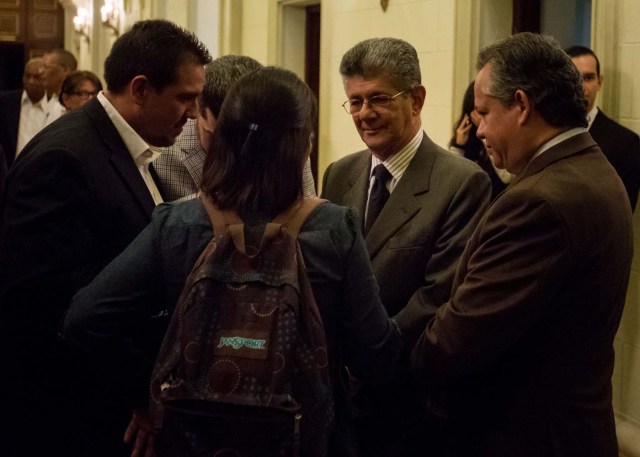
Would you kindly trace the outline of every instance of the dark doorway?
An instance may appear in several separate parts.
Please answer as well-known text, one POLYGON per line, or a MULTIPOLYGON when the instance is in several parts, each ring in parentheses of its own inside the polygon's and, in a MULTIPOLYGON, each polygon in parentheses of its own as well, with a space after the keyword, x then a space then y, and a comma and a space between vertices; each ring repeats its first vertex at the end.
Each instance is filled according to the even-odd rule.
POLYGON ((512 33, 529 32, 540 33, 541 0, 513 0, 513 10, 512 33))
MULTIPOLYGON (((305 81, 318 99, 319 93, 320 53, 320 5, 306 6, 305 48, 305 81)), ((312 171, 317 191, 318 175, 318 135, 316 134, 313 139, 313 145, 310 157, 312 171)), ((315 132, 318 132, 318 125, 316 120, 315 132)))
POLYGON ((0 90, 21 88, 22 72, 24 64, 29 59, 43 54, 46 50, 64 47, 64 11, 58 0, 13 0, 11 1, 0 1, 0 90))
POLYGON ((24 44, 7 42, 0 42, 0 90, 22 89, 22 70, 24 66, 24 44))

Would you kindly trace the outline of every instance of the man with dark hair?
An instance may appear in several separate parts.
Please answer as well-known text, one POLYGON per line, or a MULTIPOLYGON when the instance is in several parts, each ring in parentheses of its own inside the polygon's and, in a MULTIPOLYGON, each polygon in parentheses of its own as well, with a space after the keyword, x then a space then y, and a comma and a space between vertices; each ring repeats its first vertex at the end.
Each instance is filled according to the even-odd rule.
MULTIPOLYGON (((248 56, 227 55, 216 59, 205 68, 205 83, 204 88, 198 99, 198 117, 197 122, 193 120, 188 121, 183 131, 174 145, 163 149, 161 155, 154 163, 160 182, 161 190, 169 201, 178 199, 183 200, 194 198, 201 180, 203 166, 206 154, 210 147, 218 116, 224 100, 231 86, 242 76, 263 66, 248 56)), ((304 172, 304 196, 315 196, 315 185, 308 160, 304 172)))
POLYGON ((4 159, 7 168, 11 166, 16 156, 33 137, 46 125, 46 98, 41 76, 42 58, 37 57, 29 60, 25 66, 22 79, 23 89, 0 92, 0 144, 4 150, 4 159))
MULTIPOLYGON (((105 64, 107 90, 43 130, 21 153, 9 174, 1 207, 0 236, 0 324, 5 342, 2 346, 15 362, 16 370, 2 379, 13 384, 3 391, 13 403, 7 414, 15 425, 14 436, 2 442, 19 444, 16 455, 114 456, 128 454, 121 440, 132 409, 129 392, 111 392, 81 366, 80 361, 70 360, 64 347, 56 342, 59 323, 73 295, 129 244, 148 223, 155 205, 163 200, 148 165, 158 153, 153 148, 172 145, 187 120, 196 116, 196 99, 204 85, 204 65, 210 61, 209 53, 194 35, 167 21, 153 20, 137 23, 116 41, 105 64), (38 439, 27 438, 36 432, 38 439), (156 64, 161 55, 163 64, 156 64)), ((140 331, 153 333, 154 321, 140 331)))
POLYGON ((491 204, 465 248, 453 285, 452 297, 428 324, 412 353, 414 371, 430 389, 428 408, 449 418, 453 457, 474 456, 564 457, 569 456, 617 457, 618 453, 612 404, 613 340, 619 324, 625 300, 633 248, 631 214, 623 184, 586 129, 586 103, 578 70, 552 37, 521 32, 483 49, 478 56, 474 103, 481 118, 478 130, 495 162, 515 175, 509 187, 491 204))
MULTIPOLYGON (((415 341, 438 306, 448 300, 454 273, 464 246, 489 202, 491 191, 489 178, 480 167, 470 161, 462 160, 434 144, 422 130, 420 114, 427 93, 421 82, 421 73, 416 51, 408 42, 393 38, 375 38, 358 43, 343 56, 340 69, 348 99, 343 105, 368 149, 347 156, 329 166, 324 175, 323 196, 334 203, 355 207, 361 214, 366 243, 380 291, 381 299, 388 312, 405 331, 405 338, 415 341)), ((360 389, 355 399, 361 415, 356 419, 356 429, 363 456, 390 456, 439 455, 438 421, 434 416, 426 417, 418 399, 419 389, 407 371, 395 373, 392 381, 383 385, 360 389)))
POLYGON ((42 58, 42 80, 46 93, 47 116, 46 125, 49 125, 60 117, 64 111, 64 108, 60 102, 59 98, 63 82, 66 76, 77 69, 77 61, 74 55, 64 49, 54 49, 45 53, 42 58))
POLYGON ((584 94, 588 101, 588 125, 589 132, 609 161, 621 178, 626 188, 632 211, 635 209, 640 189, 640 136, 606 116, 596 105, 596 99, 603 82, 599 61, 595 53, 589 48, 582 46, 573 46, 565 50, 582 75, 584 94))

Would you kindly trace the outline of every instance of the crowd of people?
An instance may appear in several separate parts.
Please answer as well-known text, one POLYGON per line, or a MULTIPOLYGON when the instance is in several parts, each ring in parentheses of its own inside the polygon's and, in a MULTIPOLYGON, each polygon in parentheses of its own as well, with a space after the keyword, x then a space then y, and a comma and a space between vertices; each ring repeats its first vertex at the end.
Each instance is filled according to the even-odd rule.
MULTIPOLYGON (((343 55, 339 69, 347 98, 343 105, 365 147, 334 162, 323 172, 321 197, 329 201, 313 210, 298 234, 301 253, 325 330, 336 421, 317 455, 382 457, 545 456, 618 456, 612 405, 613 341, 624 307, 633 250, 631 218, 640 182, 640 139, 627 129, 610 143, 595 134, 598 123, 611 122, 594 104, 602 79, 595 54, 586 48, 562 49, 552 37, 521 32, 482 49, 477 58, 477 76, 468 88, 449 150, 436 145, 424 131, 420 117, 426 96, 417 52, 412 45, 398 38, 373 38, 356 43, 343 55)), ((214 234, 202 201, 236 212, 250 229, 259 229, 302 198, 316 196, 308 161, 318 106, 309 88, 293 72, 238 55, 214 59, 196 36, 165 20, 140 21, 116 40, 104 64, 106 90, 91 72, 77 71, 72 54, 57 49, 25 65, 24 92, 17 93, 19 120, 0 124, 1 142, 9 170, 0 203, 0 338, 7 369, 0 390, 10 424, 2 428, 5 455, 126 456, 163 455, 162 430, 148 416, 149 384, 154 361, 189 271, 214 234)))

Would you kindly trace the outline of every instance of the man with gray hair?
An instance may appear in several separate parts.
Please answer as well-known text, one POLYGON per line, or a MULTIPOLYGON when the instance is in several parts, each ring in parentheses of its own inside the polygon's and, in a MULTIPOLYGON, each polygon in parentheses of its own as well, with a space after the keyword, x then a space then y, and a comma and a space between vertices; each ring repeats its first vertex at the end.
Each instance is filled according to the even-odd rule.
MULTIPOLYGON (((187 200, 195 197, 201 180, 203 164, 213 136, 220 110, 228 92, 234 83, 244 75, 262 67, 260 63, 248 56, 228 55, 216 59, 205 67, 205 82, 203 91, 198 98, 198 115, 197 120, 189 120, 185 126, 183 132, 172 146, 162 149, 162 153, 153 165, 158 175, 163 196, 167 201, 178 200, 187 200)), ((309 161, 306 162, 304 177, 304 190, 305 196, 315 196, 315 186, 309 161)))
POLYGON ((573 456, 614 457, 618 455, 612 403, 613 341, 620 321, 626 294, 633 248, 630 204, 622 182, 586 129, 586 103, 579 71, 553 38, 523 32, 493 44, 479 52, 475 85, 475 105, 481 119, 478 131, 495 163, 515 175, 509 187, 493 202, 468 243, 456 274, 451 298, 426 327, 411 356, 415 373, 430 387, 429 407, 449 417, 454 456, 573 456))
MULTIPOLYGON (((488 176, 473 162, 459 159, 434 143, 422 130, 420 115, 426 96, 416 51, 408 42, 393 38, 375 38, 358 43, 343 56, 340 69, 347 98, 343 105, 368 149, 347 156, 329 166, 324 175, 323 196, 335 203, 355 207, 362 217, 364 235, 374 272, 380 287, 380 297, 388 312, 402 327, 410 348, 438 307, 449 299, 453 276, 460 256, 468 239, 489 202, 491 190, 488 176)), ((392 382, 379 386, 361 386, 354 400, 359 412, 355 425, 362 454, 368 456, 403 456, 424 455, 427 450, 438 456, 438 421, 434 416, 426 417, 418 399, 419 390, 408 371, 395 373, 392 382)))

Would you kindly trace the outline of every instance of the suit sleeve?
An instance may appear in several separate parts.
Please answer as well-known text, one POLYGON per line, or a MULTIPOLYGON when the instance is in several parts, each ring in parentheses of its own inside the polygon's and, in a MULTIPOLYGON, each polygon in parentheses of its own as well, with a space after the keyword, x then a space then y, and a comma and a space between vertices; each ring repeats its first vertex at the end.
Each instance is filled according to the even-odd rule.
POLYGON ((167 320, 160 311, 166 303, 162 294, 164 279, 161 272, 160 245, 156 240, 168 210, 163 204, 154 212, 154 221, 88 285, 76 294, 65 317, 62 329, 62 339, 67 346, 95 376, 100 385, 137 406, 144 406, 147 400, 148 382, 159 340, 153 337, 153 333, 164 334, 167 320), (157 325, 162 327, 162 331, 155 332, 149 326, 157 325))
POLYGON ((341 204, 340 203, 333 201, 329 195, 327 184, 329 180, 329 175, 330 175, 333 164, 332 162, 327 168, 324 173, 323 176, 321 194, 321 198, 324 198, 329 200, 337 204, 341 204))
POLYGON ((393 317, 408 340, 415 342, 427 323, 434 315, 437 309, 449 299, 453 280, 460 257, 470 237, 489 204, 491 193, 491 183, 485 172, 479 170, 465 180, 452 199, 447 212, 440 227, 424 272, 424 285, 415 291, 404 308, 393 317))
POLYGON ((40 341, 55 336, 56 326, 71 297, 77 288, 77 277, 83 273, 76 270, 92 247, 90 220, 91 207, 90 200, 93 191, 80 160, 70 151, 59 149, 47 151, 35 157, 22 157, 10 175, 4 201, 2 228, 0 239, 0 278, 3 310, 9 312, 4 316, 19 325, 24 325, 25 329, 16 329, 26 341, 40 341))
POLYGON ((619 174, 628 194, 633 212, 635 210, 638 198, 638 194, 640 190, 640 137, 635 134, 628 135, 628 143, 621 148, 622 155, 625 159, 621 166, 616 167, 619 174))
POLYGON ((504 194, 493 207, 471 252, 465 253, 464 278, 452 297, 429 323, 412 351, 412 363, 415 373, 434 384, 450 382, 489 365, 526 334, 550 312, 549 307, 569 271, 570 246, 564 225, 554 210, 546 201, 522 194, 523 192, 504 194))

